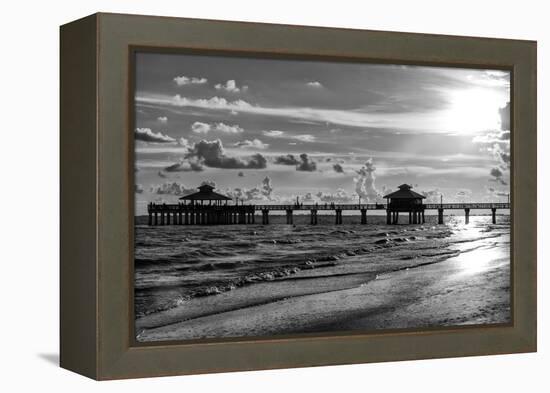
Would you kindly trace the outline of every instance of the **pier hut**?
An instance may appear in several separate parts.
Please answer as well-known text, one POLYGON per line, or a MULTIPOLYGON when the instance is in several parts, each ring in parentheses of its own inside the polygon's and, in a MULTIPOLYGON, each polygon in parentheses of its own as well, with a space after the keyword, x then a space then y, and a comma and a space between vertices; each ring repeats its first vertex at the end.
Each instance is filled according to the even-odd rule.
POLYGON ((403 184, 398 187, 398 190, 383 197, 387 200, 387 224, 398 224, 400 212, 408 213, 409 219, 409 224, 420 224, 425 222, 425 206, 422 201, 427 197, 412 190, 412 186, 407 184, 403 184))
POLYGON ((229 205, 230 197, 215 192, 212 186, 205 184, 197 188, 200 191, 178 198, 184 202, 172 205, 150 203, 148 206, 149 220, 149 225, 211 225, 234 224, 254 224, 254 215, 255 209, 253 205, 229 205))
POLYGON ((231 201, 231 198, 213 191, 214 187, 208 184, 204 184, 198 187, 199 191, 191 194, 186 195, 180 198, 179 199, 191 204, 194 205, 200 204, 201 205, 213 205, 220 206, 223 204, 227 205, 227 201, 231 201))

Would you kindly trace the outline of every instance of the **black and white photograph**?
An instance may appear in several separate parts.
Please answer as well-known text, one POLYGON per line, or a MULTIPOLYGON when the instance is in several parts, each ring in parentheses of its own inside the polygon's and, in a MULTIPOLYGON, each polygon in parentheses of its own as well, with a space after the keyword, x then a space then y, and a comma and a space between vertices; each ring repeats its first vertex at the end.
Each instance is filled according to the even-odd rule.
POLYGON ((144 50, 136 52, 133 60, 134 218, 134 330, 137 343, 252 337, 264 337, 497 325, 512 323, 510 245, 511 120, 510 72, 505 70, 306 59, 269 58, 201 53, 171 53, 144 50))

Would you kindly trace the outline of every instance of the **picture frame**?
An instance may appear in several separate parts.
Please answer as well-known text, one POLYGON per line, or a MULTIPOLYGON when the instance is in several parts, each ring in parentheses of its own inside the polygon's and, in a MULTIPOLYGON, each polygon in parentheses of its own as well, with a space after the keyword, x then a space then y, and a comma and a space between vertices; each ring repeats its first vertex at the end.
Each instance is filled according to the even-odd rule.
POLYGON ((530 41, 296 26, 98 13, 61 26, 61 114, 61 159, 60 356, 61 367, 98 380, 391 361, 529 352, 536 351, 537 326, 536 301, 536 201, 537 187, 536 154, 536 42, 530 41), (139 48, 154 48, 163 52, 186 52, 257 56, 272 58, 349 61, 412 65, 430 65, 500 69, 511 71, 511 205, 511 277, 512 323, 505 325, 414 329, 252 338, 233 338, 184 342, 136 343, 134 333, 132 280, 133 276, 134 163, 131 103, 134 99, 132 57, 139 48))

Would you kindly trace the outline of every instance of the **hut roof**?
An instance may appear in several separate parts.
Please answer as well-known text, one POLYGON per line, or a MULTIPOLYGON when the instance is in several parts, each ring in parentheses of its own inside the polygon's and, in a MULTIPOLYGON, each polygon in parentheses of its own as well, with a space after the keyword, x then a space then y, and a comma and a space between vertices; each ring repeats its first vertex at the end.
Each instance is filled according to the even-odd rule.
POLYGON ((382 198, 399 199, 421 199, 426 198, 426 197, 422 195, 411 190, 412 188, 413 187, 407 184, 403 184, 398 187, 400 189, 399 190, 389 194, 386 195, 382 198))
POLYGON ((231 200, 231 198, 213 191, 214 187, 207 185, 203 185, 199 187, 198 186, 199 192, 189 194, 179 198, 181 200, 231 200))

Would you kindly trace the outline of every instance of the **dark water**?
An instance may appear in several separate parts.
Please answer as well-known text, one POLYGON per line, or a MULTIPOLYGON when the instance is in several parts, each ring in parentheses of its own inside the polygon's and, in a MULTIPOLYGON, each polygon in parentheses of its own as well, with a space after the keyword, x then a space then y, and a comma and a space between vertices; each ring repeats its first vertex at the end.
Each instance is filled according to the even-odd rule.
POLYGON ((498 216, 498 224, 492 225, 488 216, 473 216, 469 225, 464 225, 464 217, 448 217, 445 225, 436 225, 436 216, 427 216, 425 225, 405 225, 391 226, 385 225, 385 216, 369 216, 369 225, 359 225, 360 216, 344 216, 344 225, 334 225, 334 216, 319 216, 319 225, 314 226, 308 225, 309 216, 294 216, 295 225, 284 225, 285 216, 271 216, 269 225, 195 226, 164 226, 150 227, 144 224, 144 217, 137 217, 135 229, 135 311, 137 317, 176 307, 191 298, 209 296, 261 282, 281 280, 308 270, 336 275, 362 273, 376 274, 444 260, 468 249, 469 245, 476 248, 476 240, 488 239, 482 246, 489 249, 503 246, 501 239, 509 235, 509 216, 498 216))

